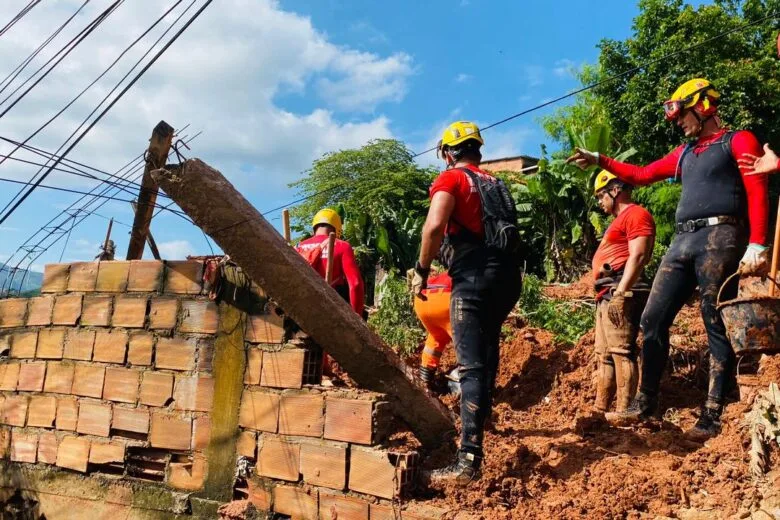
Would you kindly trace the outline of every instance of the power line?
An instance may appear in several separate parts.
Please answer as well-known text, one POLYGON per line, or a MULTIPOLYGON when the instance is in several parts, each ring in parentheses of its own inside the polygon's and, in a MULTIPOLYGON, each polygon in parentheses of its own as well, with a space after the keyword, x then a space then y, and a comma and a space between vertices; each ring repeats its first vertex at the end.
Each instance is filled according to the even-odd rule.
POLYGON ((9 30, 42 0, 32 0, 0 30, 0 37, 4 34, 9 30))

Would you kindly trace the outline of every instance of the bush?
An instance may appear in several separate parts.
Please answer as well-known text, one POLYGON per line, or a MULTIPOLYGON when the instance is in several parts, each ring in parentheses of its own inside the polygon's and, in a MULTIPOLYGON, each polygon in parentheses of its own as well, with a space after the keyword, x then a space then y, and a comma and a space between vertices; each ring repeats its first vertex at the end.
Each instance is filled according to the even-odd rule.
POLYGON ((400 277, 397 273, 390 273, 380 287, 381 297, 381 303, 377 311, 368 319, 368 324, 382 339, 403 357, 408 357, 414 354, 425 337, 425 331, 414 312, 405 278, 400 277))
POLYGON ((569 344, 576 344, 582 336, 595 326, 595 314, 593 305, 586 302, 561 300, 545 297, 542 291, 543 281, 533 275, 527 275, 524 279, 523 287, 519 303, 521 313, 528 323, 534 326, 548 330, 555 334, 557 340, 569 344))

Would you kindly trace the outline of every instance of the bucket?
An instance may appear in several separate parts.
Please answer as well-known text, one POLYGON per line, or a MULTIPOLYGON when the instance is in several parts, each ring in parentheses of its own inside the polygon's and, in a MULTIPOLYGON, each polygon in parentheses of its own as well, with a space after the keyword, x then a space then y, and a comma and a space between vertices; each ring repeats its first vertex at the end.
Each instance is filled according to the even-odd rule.
MULTIPOLYGON (((780 352, 780 298, 772 298, 767 294, 739 297, 721 303, 721 294, 728 283, 739 274, 735 273, 728 278, 721 287, 717 299, 717 308, 720 312, 725 325, 727 334, 736 355, 740 356, 750 353, 775 353, 780 352)), ((768 283, 778 283, 770 279, 768 283)))

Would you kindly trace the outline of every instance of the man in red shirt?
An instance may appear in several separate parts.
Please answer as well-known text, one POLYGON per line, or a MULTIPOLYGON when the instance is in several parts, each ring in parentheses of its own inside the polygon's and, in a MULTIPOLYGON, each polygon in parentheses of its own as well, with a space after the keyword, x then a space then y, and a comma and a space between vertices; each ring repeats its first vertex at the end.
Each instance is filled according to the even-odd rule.
POLYGON ((594 192, 603 211, 616 217, 606 231, 593 259, 592 265, 597 293, 595 350, 598 364, 597 391, 595 409, 601 413, 605 413, 608 420, 613 419, 613 414, 607 413, 612 394, 616 394, 615 412, 619 414, 626 410, 636 390, 638 375, 636 343, 641 315, 650 288, 642 278, 643 269, 652 256, 655 236, 655 224, 653 218, 645 208, 633 203, 631 196, 632 186, 622 182, 609 172, 602 171, 595 177, 594 192))
POLYGON ((444 132, 439 148, 448 168, 436 178, 430 190, 431 204, 422 233, 422 246, 412 285, 416 295, 421 296, 426 286, 431 263, 438 256, 448 267, 452 283, 450 313, 454 347, 457 355, 461 392, 460 414, 462 427, 460 448, 454 464, 431 475, 433 480, 455 480, 456 484, 464 486, 478 477, 483 455, 484 422, 491 414, 493 389, 499 361, 499 345, 501 325, 520 297, 522 275, 513 232, 517 223, 515 204, 505 185, 489 173, 480 169, 481 155, 480 149, 484 142, 476 124, 460 121, 450 125, 444 132), (446 234, 447 247, 439 254, 446 234))
MULTIPOLYGON (((767 268, 768 183, 766 175, 747 176, 737 165, 737 160, 745 153, 759 155, 762 147, 750 131, 730 131, 722 127, 716 111, 720 95, 707 80, 699 78, 684 82, 664 105, 667 120, 676 122, 692 142, 678 147, 667 156, 644 167, 627 164, 580 148, 568 159, 583 168, 596 164, 631 185, 643 185, 680 175, 683 191, 676 211, 677 233, 658 270, 641 322, 644 336, 641 387, 627 411, 621 414, 623 421, 639 421, 653 415, 657 408, 660 382, 669 354, 669 329, 680 309, 698 286, 701 297, 701 311, 708 337, 710 360, 708 396, 697 422, 686 434, 699 441, 715 435, 721 430, 720 418, 725 400, 728 382, 733 378, 735 355, 726 334, 724 324, 716 306, 718 292, 725 280, 738 269, 747 273, 759 272, 767 268)), ((732 294, 724 294, 724 298, 734 297, 735 288, 726 288, 732 294)))

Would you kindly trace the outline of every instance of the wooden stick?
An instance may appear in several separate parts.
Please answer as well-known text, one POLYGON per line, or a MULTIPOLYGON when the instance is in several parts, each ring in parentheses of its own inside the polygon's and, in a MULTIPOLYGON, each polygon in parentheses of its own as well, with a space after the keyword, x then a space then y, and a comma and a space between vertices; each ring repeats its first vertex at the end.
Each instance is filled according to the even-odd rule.
POLYGON ((778 212, 775 230, 772 261, 770 274, 769 293, 769 297, 774 297, 777 281, 778 264, 780 264, 780 198, 778 204, 778 212))
POLYGON ((328 237, 327 254, 326 281, 328 285, 332 285, 333 277, 333 272, 335 264, 333 261, 335 243, 336 237, 335 232, 331 232, 328 237))
POLYGON ((291 242, 290 221, 290 215, 288 209, 284 209, 282 212, 283 225, 284 235, 285 240, 289 243, 291 242))

